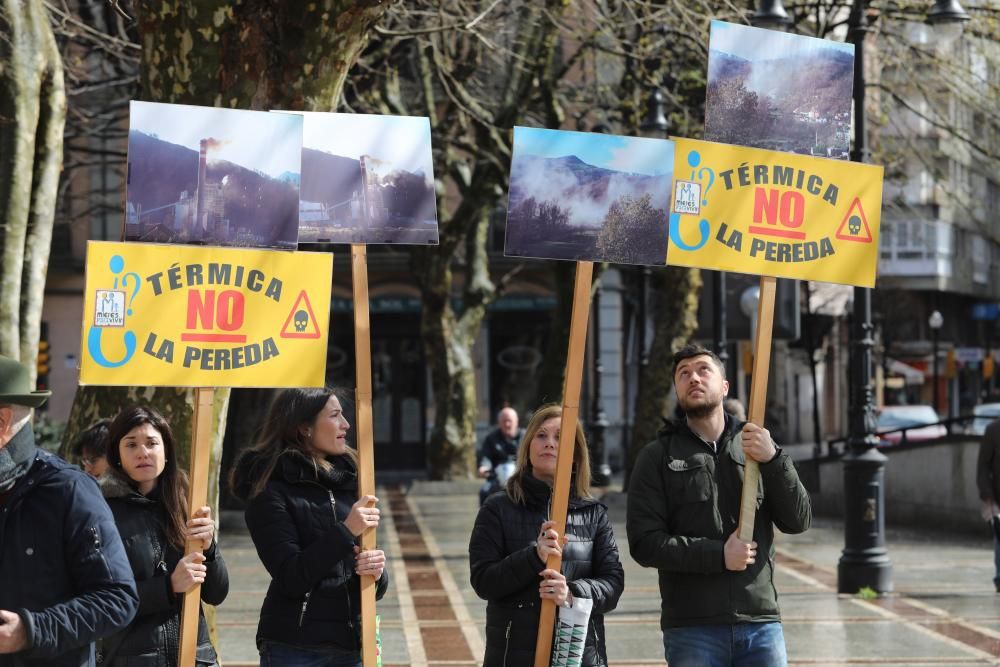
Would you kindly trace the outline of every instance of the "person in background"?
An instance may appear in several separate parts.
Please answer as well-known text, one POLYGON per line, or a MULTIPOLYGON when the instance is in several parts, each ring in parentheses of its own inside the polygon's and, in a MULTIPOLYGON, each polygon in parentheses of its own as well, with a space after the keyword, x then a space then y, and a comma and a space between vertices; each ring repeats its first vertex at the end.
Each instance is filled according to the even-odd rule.
POLYGON ((532 416, 517 454, 515 471, 508 481, 505 493, 492 494, 478 512, 469 545, 471 585, 480 598, 487 600, 484 667, 533 664, 542 599, 549 599, 559 606, 572 607, 576 598, 590 598, 592 605, 581 664, 588 667, 608 665, 603 615, 614 610, 624 589, 624 573, 606 507, 591 496, 589 456, 583 431, 578 425, 575 439, 573 472, 565 531, 550 520, 551 495, 555 477, 562 409, 559 405, 543 406, 532 416), (546 568, 550 553, 562 556, 561 571, 546 568))
POLYGON ((477 457, 479 462, 478 475, 486 480, 480 489, 480 506, 488 496, 500 490, 506 483, 512 472, 523 432, 518 426, 519 421, 517 413, 512 407, 505 407, 497 414, 497 426, 484 439, 477 457))
MULTIPOLYGON (((229 587, 228 572, 215 539, 215 526, 209 507, 201 507, 188 519, 186 474, 178 468, 176 451, 171 429, 164 417, 152 408, 134 405, 123 409, 110 424, 108 456, 109 470, 101 479, 102 490, 113 513, 135 576, 140 603, 134 622, 102 643, 102 663, 116 667, 176 667, 178 660, 182 595, 200 584, 200 600, 217 606, 225 600, 229 587), (186 541, 198 542, 197 549, 185 553, 186 541)), ((218 664, 200 605, 195 663, 200 666, 218 664)))
POLYGON ((100 419, 78 435, 72 444, 71 451, 74 457, 80 461, 85 472, 95 478, 99 478, 108 470, 107 454, 109 434, 110 419, 100 419))
POLYGON ((1000 592, 1000 502, 1000 443, 1000 420, 994 420, 987 427, 982 437, 977 458, 977 484, 981 505, 981 515, 992 528, 994 551, 994 587, 996 592, 1000 592))
POLYGON ((76 467, 36 447, 31 422, 33 408, 41 407, 50 395, 50 391, 31 391, 29 368, 12 359, 0 355, 0 667, 77 667, 96 664, 94 642, 126 626, 135 614, 138 604, 133 575, 110 511, 94 480, 76 467))
POLYGON ((723 402, 723 408, 725 412, 733 416, 740 423, 747 421, 746 411, 741 401, 736 398, 725 398, 723 402))
POLYGON ((361 551, 357 541, 366 530, 379 526, 380 513, 375 496, 365 495, 358 499, 357 452, 347 443, 349 425, 337 395, 330 389, 291 388, 277 393, 264 423, 259 442, 240 456, 230 476, 230 489, 247 503, 244 516, 258 555, 272 578, 260 612, 257 638, 261 667, 361 667, 361 577, 373 577, 376 582, 376 599, 381 599, 388 587, 385 553, 380 549, 361 551))

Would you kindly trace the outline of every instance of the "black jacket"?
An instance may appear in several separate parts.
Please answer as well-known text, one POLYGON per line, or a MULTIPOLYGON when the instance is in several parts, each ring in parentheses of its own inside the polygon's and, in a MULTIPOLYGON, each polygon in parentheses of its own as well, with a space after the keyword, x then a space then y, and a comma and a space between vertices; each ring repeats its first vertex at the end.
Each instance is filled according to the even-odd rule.
POLYGON ((495 428, 485 437, 479 451, 478 458, 481 466, 488 462, 491 467, 495 468, 501 464, 515 461, 520 441, 523 436, 523 430, 519 429, 513 438, 506 438, 499 428, 495 428))
MULTIPOLYGON (((546 566, 536 553, 536 541, 541 524, 548 519, 551 490, 549 486, 528 474, 523 477, 526 505, 517 504, 504 492, 490 497, 479 511, 469 544, 471 583, 478 596, 488 601, 487 611, 485 667, 519 667, 533 662, 540 610, 539 574, 546 566)), ((607 665, 606 641, 602 616, 615 608, 624 588, 624 573, 605 506, 594 499, 571 498, 569 505, 566 532, 569 541, 563 549, 562 570, 573 597, 592 599, 593 605, 582 664, 586 666, 607 665)))
MULTIPOLYGON (((357 473, 347 456, 330 458, 335 469, 329 474, 317 469, 305 456, 294 450, 287 450, 281 457, 262 492, 250 499, 251 489, 262 473, 262 460, 252 453, 244 454, 237 463, 235 494, 242 499, 249 499, 245 512, 246 523, 259 556, 272 578, 262 607, 257 636, 258 647, 267 640, 302 647, 335 647, 346 650, 360 650, 360 579, 355 572, 354 547, 357 541, 343 523, 357 499, 357 473)), ((388 574, 385 570, 376 585, 376 598, 380 600, 388 587, 388 574)))
MULTIPOLYGON (((32 666, 79 667, 94 664, 94 639, 109 635, 128 624, 138 606, 133 576, 111 514, 93 478, 55 456, 38 449, 29 472, 17 482, 0 507, 0 609, 18 612, 26 624, 29 649, 12 655, 0 655, 0 667, 28 667, 32 666)), ((14 437, 33 437, 27 426, 14 437)))
POLYGON ((787 453, 779 453, 774 460, 759 465, 760 479, 757 491, 757 509, 753 538, 758 543, 756 562, 742 571, 730 571, 725 568, 724 543, 738 526, 745 460, 741 445, 741 423, 727 415, 725 428, 715 453, 684 422, 668 423, 657 440, 642 449, 635 462, 628 492, 627 530, 631 555, 640 565, 658 568, 662 602, 661 627, 780 621, 774 578, 774 526, 786 533, 800 533, 807 529, 811 521, 811 502, 787 453))
MULTIPOLYGON (((111 470, 101 480, 102 491, 114 515, 136 582, 140 603, 136 618, 127 628, 102 642, 102 664, 153 667, 172 667, 177 664, 179 644, 179 627, 183 596, 172 592, 171 576, 183 553, 168 542, 165 534, 166 512, 158 486, 147 497, 133 489, 120 473, 111 470)), ((212 605, 221 605, 228 593, 229 585, 227 569, 215 542, 205 554, 207 573, 200 590, 202 601, 212 605)), ((196 660, 198 664, 215 664, 216 653, 210 641, 207 626, 200 607, 196 660)))

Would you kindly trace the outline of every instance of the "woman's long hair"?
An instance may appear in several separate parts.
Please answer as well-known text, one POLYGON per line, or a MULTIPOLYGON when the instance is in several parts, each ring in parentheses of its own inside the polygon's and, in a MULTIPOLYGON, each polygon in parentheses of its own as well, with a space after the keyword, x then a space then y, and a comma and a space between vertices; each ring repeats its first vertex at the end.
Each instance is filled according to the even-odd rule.
MULTIPOLYGON (((548 404, 542 406, 532 415, 520 444, 516 458, 515 471, 507 482, 507 494, 515 503, 524 504, 526 500, 523 483, 524 476, 532 472, 532 466, 529 457, 531 442, 544 422, 553 418, 562 418, 562 407, 557 404, 548 404)), ((576 429, 573 468, 574 473, 572 495, 581 498, 591 498, 590 487, 591 474, 588 448, 582 428, 578 421, 576 429)))
MULTIPOLYGON (((244 455, 258 457, 261 474, 253 480, 250 498, 258 495, 265 487, 279 461, 281 455, 290 450, 297 450, 318 469, 330 470, 331 465, 322 453, 316 453, 311 448, 304 431, 313 424, 332 396, 336 396, 343 406, 345 399, 340 391, 327 387, 323 388, 290 388, 280 391, 273 400, 257 441, 244 455)), ((356 469, 358 460, 356 451, 349 446, 345 453, 356 469)), ((234 467, 230 477, 230 488, 236 488, 237 482, 235 475, 238 467, 234 467)))
POLYGON ((169 543, 180 550, 184 549, 188 518, 187 495, 187 475, 177 467, 177 457, 173 435, 169 424, 159 412, 149 406, 131 405, 119 412, 109 426, 107 457, 111 469, 125 480, 132 488, 137 489, 139 485, 121 469, 121 441, 132 429, 145 424, 151 425, 159 434, 163 444, 165 461, 164 469, 157 479, 157 484, 166 510, 167 522, 164 531, 169 543))

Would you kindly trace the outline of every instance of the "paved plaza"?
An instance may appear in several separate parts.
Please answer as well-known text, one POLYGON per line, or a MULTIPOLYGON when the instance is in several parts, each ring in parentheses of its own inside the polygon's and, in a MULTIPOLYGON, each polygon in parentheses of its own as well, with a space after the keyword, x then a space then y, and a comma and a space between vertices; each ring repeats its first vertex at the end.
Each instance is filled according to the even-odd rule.
MULTIPOLYGON (((896 593, 876 601, 836 595, 836 567, 843 545, 843 526, 841 521, 819 517, 804 535, 778 537, 776 578, 791 665, 941 666, 1000 665, 1000 596, 992 589, 992 549, 984 527, 983 539, 890 530, 888 536, 896 593)), ((478 507, 475 484, 418 482, 408 489, 380 488, 384 519, 377 538, 390 557, 391 590, 379 605, 385 666, 473 666, 483 654, 485 602, 476 597, 469 584, 468 539, 478 507)), ((611 493, 607 498, 626 573, 626 589, 617 610, 606 617, 609 662, 615 667, 664 665, 659 627, 659 597, 655 571, 640 567, 629 557, 624 525, 624 495, 611 493)), ((226 603, 217 610, 223 667, 258 663, 254 640, 258 614, 268 579, 245 532, 228 513, 219 539, 230 570, 231 591, 226 603)))

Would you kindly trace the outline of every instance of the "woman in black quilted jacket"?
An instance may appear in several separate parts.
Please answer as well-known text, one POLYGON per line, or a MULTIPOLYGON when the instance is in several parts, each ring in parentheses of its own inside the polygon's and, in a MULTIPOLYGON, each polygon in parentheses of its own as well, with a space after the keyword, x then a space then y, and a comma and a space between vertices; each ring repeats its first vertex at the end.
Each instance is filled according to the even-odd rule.
POLYGON ((262 666, 361 667, 360 582, 362 575, 376 578, 376 599, 384 595, 388 582, 382 550, 360 551, 356 541, 365 530, 378 527, 379 513, 374 495, 358 498, 356 451, 346 443, 349 425, 337 396, 332 389, 290 389, 277 393, 264 424, 260 441, 240 457, 231 476, 231 490, 247 502, 245 519, 258 554, 272 578, 262 608, 256 637, 262 666))
POLYGON ((562 539, 550 517, 551 491, 556 469, 561 412, 559 405, 546 405, 535 412, 528 425, 517 454, 516 471, 508 481, 506 493, 492 495, 479 511, 469 544, 471 583, 478 596, 488 601, 484 667, 511 667, 533 664, 541 599, 550 599, 562 607, 572 607, 577 599, 590 598, 592 605, 582 660, 583 666, 604 666, 608 664, 602 615, 614 609, 624 588, 624 574, 606 507, 591 497, 589 455, 582 430, 578 425, 575 441, 573 475, 565 535, 562 539), (551 553, 562 554, 562 572, 546 569, 545 562, 551 553))
MULTIPOLYGON (((182 595, 196 585, 201 585, 200 598, 208 604, 220 605, 227 596, 229 585, 227 570, 215 540, 215 527, 208 507, 199 508, 188 521, 186 476, 178 467, 171 429, 165 418, 152 408, 134 405, 121 410, 109 426, 108 470, 101 479, 102 491, 112 511, 135 577, 140 604, 136 617, 129 626, 101 643, 101 663, 114 666, 172 667, 178 665, 179 629, 182 595), (199 549, 185 554, 185 540, 200 540, 199 549)), ((199 609, 199 618, 196 665, 217 665, 217 655, 210 641, 204 617, 199 609)))

